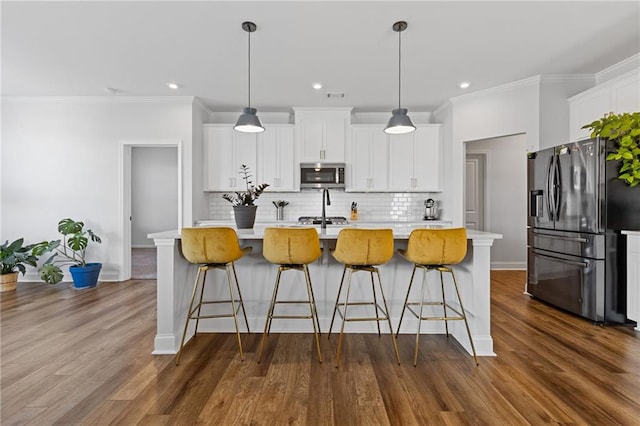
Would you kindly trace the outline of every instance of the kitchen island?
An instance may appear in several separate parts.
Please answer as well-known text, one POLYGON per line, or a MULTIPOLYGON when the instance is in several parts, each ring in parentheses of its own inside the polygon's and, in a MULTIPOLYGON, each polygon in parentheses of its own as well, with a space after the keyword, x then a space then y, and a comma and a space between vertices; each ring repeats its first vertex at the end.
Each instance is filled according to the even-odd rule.
POLYGON ((628 230, 623 230, 622 233, 626 235, 627 241, 627 319, 631 320, 636 322, 635 330, 640 331, 640 231, 628 230))
MULTIPOLYGON (((150 234, 157 248, 157 329, 153 354, 176 354, 179 345, 197 268, 184 259, 181 252, 179 229, 150 234)), ((467 230, 468 251, 464 260, 454 268, 467 314, 478 356, 494 356, 490 325, 490 249, 494 240, 503 238, 500 234, 467 230)), ((237 231, 241 246, 253 246, 252 252, 235 263, 251 332, 262 332, 274 284, 277 267, 267 262, 262 255, 262 241, 265 228, 271 226, 297 226, 293 224, 257 223, 253 229, 237 231)), ((322 333, 328 332, 343 266, 332 258, 328 251, 335 246, 338 233, 345 226, 330 226, 326 229, 317 228, 323 249, 323 257, 309 266, 322 333)), ((380 272, 393 326, 397 327, 413 265, 396 254, 387 264, 380 266, 380 272)), ((347 225, 365 228, 391 228, 394 233, 395 248, 405 248, 410 232, 417 227, 437 227, 441 225, 423 223, 354 223, 347 225)), ((305 282, 302 275, 294 271, 283 274, 279 297, 299 300, 306 298, 306 286, 292 284, 305 282)), ((273 323, 272 332, 313 332, 310 321, 293 320, 287 321, 281 320, 273 323)), ((234 332, 232 318, 200 320, 199 332, 234 332)), ((354 277, 351 300, 370 298, 370 280, 368 274, 358 272, 354 277)), ((449 331, 467 351, 471 352, 463 321, 449 322, 449 331)), ((377 333, 374 322, 356 322, 345 325, 345 332, 377 333)), ((445 330, 443 322, 425 321, 422 325, 421 332, 443 334, 445 330)), ((408 315, 403 322, 400 333, 415 333, 418 320, 408 315)), ((225 280, 223 271, 211 271, 207 280, 225 280)), ((227 287, 209 285, 206 292, 211 296, 227 287)), ((445 284, 451 288, 447 295, 455 295, 450 278, 445 273, 445 284)), ((429 287, 436 299, 440 296, 439 284, 429 287)), ((419 295, 420 285, 413 285, 412 294, 419 295)), ((437 280, 437 274, 430 273, 428 280, 437 280)), ((228 293, 220 292, 218 298, 228 298, 228 293)), ((286 306, 293 312, 300 313, 295 306, 286 306)), ((189 336, 193 335, 193 323, 187 331, 189 336)), ((448 302, 454 306, 458 304, 448 297, 448 302)), ((334 324, 334 331, 339 330, 339 321, 338 325, 334 324)), ((422 280, 421 274, 417 274, 416 280, 422 280)), ((240 321, 242 331, 246 326, 240 321)))

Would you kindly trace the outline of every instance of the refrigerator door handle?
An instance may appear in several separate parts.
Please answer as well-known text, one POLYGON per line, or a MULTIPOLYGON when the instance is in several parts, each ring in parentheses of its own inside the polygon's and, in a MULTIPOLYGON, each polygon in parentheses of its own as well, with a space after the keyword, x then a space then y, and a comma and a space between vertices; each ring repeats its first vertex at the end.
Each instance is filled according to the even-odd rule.
POLYGON ((574 237, 569 237, 557 235, 542 233, 534 231, 534 235, 542 237, 550 238, 560 240, 574 242, 582 243, 586 243, 589 241, 588 240, 584 238, 574 237))
POLYGON ((557 221, 560 219, 560 209, 561 183, 560 179, 561 175, 559 158, 556 154, 554 157, 554 177, 553 181, 554 193, 553 195, 554 199, 554 220, 557 221))
POLYGON ((553 164, 555 156, 551 156, 547 170, 546 183, 547 189, 546 193, 547 199, 548 212, 549 220, 554 221, 554 216, 553 205, 554 207, 553 198, 553 179, 552 175, 553 169, 553 164))
POLYGON ((588 264, 584 262, 572 261, 559 258, 542 254, 535 250, 531 250, 535 255, 536 256, 551 260, 557 262, 571 265, 575 266, 579 266, 585 268, 589 265, 588 264))

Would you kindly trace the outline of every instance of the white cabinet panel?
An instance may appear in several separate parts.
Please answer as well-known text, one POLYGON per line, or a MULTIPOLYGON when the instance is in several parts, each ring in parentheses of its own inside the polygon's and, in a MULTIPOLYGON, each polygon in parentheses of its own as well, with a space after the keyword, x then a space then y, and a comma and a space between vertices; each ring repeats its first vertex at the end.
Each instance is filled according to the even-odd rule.
POLYGON ((352 127, 352 131, 350 145, 348 148, 350 156, 350 178, 347 185, 347 191, 384 191, 388 189, 388 137, 383 131, 383 126, 371 126, 357 125, 352 127))
POLYGON ((442 136, 440 124, 417 126, 416 131, 408 134, 400 135, 390 135, 389 140, 389 189, 394 191, 413 192, 434 192, 441 191, 442 136))
POLYGON ((570 140, 575 141, 590 138, 590 131, 581 127, 601 118, 607 113, 611 112, 618 113, 640 111, 640 70, 636 70, 583 92, 569 99, 570 107, 570 140))
POLYGON ((241 164, 247 165, 255 178, 257 170, 256 134, 236 132, 230 124, 216 125, 206 124, 204 128, 204 141, 205 153, 204 157, 205 185, 205 191, 230 191, 241 190, 245 188, 245 183, 239 172, 241 164))
POLYGON ((313 108, 294 108, 295 113, 296 141, 299 147, 300 156, 299 162, 345 162, 345 147, 350 135, 350 108, 335 109, 313 108))
POLYGON ((295 191, 299 190, 299 186, 295 181, 294 135, 294 129, 293 125, 270 125, 265 128, 265 131, 258 135, 258 157, 259 183, 267 183, 271 186, 265 190, 271 192, 286 191, 295 191))

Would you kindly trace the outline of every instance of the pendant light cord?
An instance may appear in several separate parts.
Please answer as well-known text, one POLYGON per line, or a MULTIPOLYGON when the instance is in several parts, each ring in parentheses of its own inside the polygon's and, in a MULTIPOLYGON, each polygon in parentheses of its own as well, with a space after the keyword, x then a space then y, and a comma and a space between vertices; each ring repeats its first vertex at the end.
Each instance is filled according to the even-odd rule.
POLYGON ((248 105, 249 109, 251 106, 250 102, 251 96, 251 78, 250 80, 251 74, 251 31, 248 31, 248 105))
POLYGON ((399 39, 399 45, 398 56, 399 60, 398 61, 399 65, 398 67, 399 71, 398 72, 399 76, 398 81, 398 107, 400 110, 401 106, 401 35, 402 31, 398 31, 399 39))

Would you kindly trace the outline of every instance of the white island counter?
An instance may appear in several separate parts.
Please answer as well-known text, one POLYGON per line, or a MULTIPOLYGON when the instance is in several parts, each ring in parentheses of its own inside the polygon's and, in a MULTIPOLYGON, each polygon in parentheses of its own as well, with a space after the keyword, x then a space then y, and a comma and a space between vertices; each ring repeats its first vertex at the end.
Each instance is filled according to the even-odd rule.
POLYGON ((635 329, 640 331, 640 231, 625 230, 621 233, 627 235, 627 318, 637 323, 635 329))
MULTIPOLYGON (((175 354, 178 348, 195 277, 196 266, 188 263, 181 254, 179 229, 149 235, 154 241, 157 248, 157 332, 154 344, 154 354, 175 354)), ((468 230, 468 252, 466 258, 455 269, 478 356, 494 356, 490 329, 490 249, 495 239, 501 239, 503 235, 468 230)), ((277 267, 267 262, 262 255, 262 241, 265 228, 269 226, 291 226, 291 224, 257 224, 250 230, 237 230, 241 246, 253 246, 253 252, 235 263, 251 332, 262 332, 273 288, 277 267)), ((324 250, 323 257, 309 266, 322 332, 327 333, 343 267, 330 256, 327 249, 334 247, 338 233, 345 226, 331 226, 319 233, 324 250)), ((393 326, 397 326, 413 265, 396 254, 391 261, 380 267, 382 282, 389 308, 393 326)), ((396 248, 405 248, 410 232, 417 227, 432 227, 437 225, 426 223, 377 223, 349 224, 363 228, 393 228, 396 248)), ((301 274, 292 270, 283 275, 278 298, 306 299, 305 286, 293 284, 304 282, 301 274)), ((312 332, 311 322, 302 320, 279 321, 273 323, 272 332, 312 332)), ((232 319, 200 320, 199 332, 234 332, 232 319)), ((463 322, 451 322, 448 329, 467 351, 471 352, 463 322)), ((364 282, 362 296, 370 298, 370 283, 368 274, 358 273, 354 275, 354 297, 359 297, 357 282, 364 282)), ((376 332, 375 322, 355 322, 345 326, 345 332, 376 332)), ((422 324, 423 333, 444 333, 443 322, 427 321, 422 324)), ((408 315, 403 322, 401 333, 415 333, 417 321, 408 315)), ((224 271, 210 271, 208 280, 223 280, 224 271)), ((213 292, 226 286, 207 286, 207 292, 213 292)), ((428 280, 437 280, 437 274, 431 273, 428 280)), ((439 286, 433 286, 435 295, 440 295, 439 286)), ((414 285, 412 291, 418 294, 420 286, 414 285)), ((226 296, 222 292, 219 297, 228 298, 228 290, 226 296)), ((192 326, 187 333, 194 334, 192 326)), ((334 331, 340 329, 334 323, 334 331)), ((241 320, 241 331, 245 327, 241 320)))

